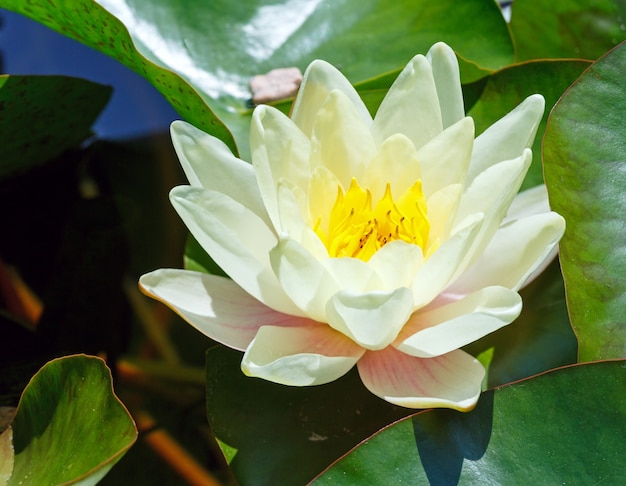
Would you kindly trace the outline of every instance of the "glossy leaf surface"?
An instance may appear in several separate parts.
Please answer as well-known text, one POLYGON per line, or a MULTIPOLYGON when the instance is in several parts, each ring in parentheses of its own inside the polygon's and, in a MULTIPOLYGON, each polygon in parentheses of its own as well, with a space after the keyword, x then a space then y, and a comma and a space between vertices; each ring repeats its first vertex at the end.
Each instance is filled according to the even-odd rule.
POLYGON ((136 440, 137 432, 134 423, 125 408, 113 393, 110 372, 101 358, 77 355, 53 360, 44 366, 33 378, 23 393, 12 427, 15 456, 14 469, 7 486, 27 484, 76 484, 87 485, 96 484, 136 440))
POLYGON ((421 412, 387 428, 370 438, 329 469, 313 484, 344 485, 383 484, 481 485, 486 484, 619 484, 623 478, 623 459, 626 449, 623 438, 626 433, 626 361, 590 363, 565 368, 484 393, 473 411, 465 414, 448 410, 434 410, 421 412))
POLYGON ((626 38, 626 3, 622 0, 558 0, 546 1, 526 0, 515 0, 510 26, 515 42, 517 59, 522 60, 542 58, 580 58, 594 60, 626 38))
POLYGON ((626 273, 626 201, 624 190, 626 186, 626 87, 626 44, 622 44, 592 65, 568 91, 555 108, 550 118, 544 144, 545 173, 552 205, 567 221, 566 233, 561 242, 561 257, 571 321, 580 342, 580 361, 626 357, 626 282, 624 277, 626 273))

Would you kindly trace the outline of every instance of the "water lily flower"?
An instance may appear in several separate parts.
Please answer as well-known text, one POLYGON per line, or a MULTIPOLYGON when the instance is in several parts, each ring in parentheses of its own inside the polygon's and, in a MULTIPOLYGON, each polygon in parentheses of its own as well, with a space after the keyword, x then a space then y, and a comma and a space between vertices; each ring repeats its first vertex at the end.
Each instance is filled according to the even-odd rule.
POLYGON ((181 121, 172 123, 172 141, 191 185, 173 188, 170 199, 191 233, 231 279, 179 269, 161 269, 143 276, 139 282, 144 292, 168 305, 202 333, 230 347, 245 351, 241 365, 244 374, 292 386, 320 385, 338 379, 356 365, 362 382, 372 393, 392 403, 409 408, 445 407, 466 411, 476 404, 485 372, 483 366, 462 347, 514 321, 523 307, 517 290, 551 257, 564 230, 564 218, 549 210, 544 186, 516 195, 531 161, 531 145, 544 109, 544 98, 534 94, 475 139, 473 119, 465 116, 457 59, 449 46, 440 43, 410 61, 390 89, 373 119, 353 87, 339 71, 324 61, 315 61, 307 69, 290 117, 269 106, 258 106, 253 113, 251 131, 252 165, 233 156, 224 143, 181 121))

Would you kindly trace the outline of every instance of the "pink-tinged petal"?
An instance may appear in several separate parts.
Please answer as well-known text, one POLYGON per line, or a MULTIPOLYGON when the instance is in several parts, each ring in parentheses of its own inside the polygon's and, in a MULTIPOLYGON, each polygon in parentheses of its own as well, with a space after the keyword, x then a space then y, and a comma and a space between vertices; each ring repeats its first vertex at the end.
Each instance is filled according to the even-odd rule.
POLYGON ((317 324, 301 327, 286 327, 264 326, 260 328, 256 336, 244 354, 241 366, 244 373, 249 376, 261 378, 273 382, 293 386, 307 386, 324 384, 338 379, 350 370, 363 354, 364 350, 342 335, 323 324, 317 324))
POLYGON ((333 90, 318 111, 315 120, 311 140, 310 165, 312 169, 322 166, 334 173, 344 188, 348 188, 352 179, 362 180, 367 165, 377 152, 367 123, 363 121, 358 111, 347 96, 339 90, 333 90))
POLYGON ((141 290, 148 295, 164 303, 194 327, 207 336, 234 349, 245 350, 252 340, 261 326, 271 325, 276 326, 302 326, 311 324, 310 320, 280 313, 271 309, 252 297, 231 280, 223 277, 196 272, 174 269, 161 269, 141 276, 139 283, 141 290))
POLYGON ((443 355, 477 340, 490 333, 510 323, 519 316, 522 308, 521 298, 517 292, 501 287, 489 287, 477 291, 457 301, 430 310, 426 309, 413 314, 394 343, 397 349, 407 354, 418 357, 427 358, 443 355))
POLYGON ((492 165, 504 160, 509 160, 519 156, 525 148, 531 147, 544 111, 545 103, 544 98, 538 94, 534 94, 525 99, 519 106, 492 125, 476 138, 468 175, 468 182, 492 165))
POLYGON ((311 138, 313 131, 313 124, 317 113, 325 102, 331 91, 339 90, 348 98, 359 114, 360 118, 367 124, 371 124, 371 116, 357 92, 348 80, 334 67, 325 61, 315 60, 309 66, 304 74, 300 89, 293 106, 291 118, 307 137, 311 138))
POLYGON ((482 254, 446 292, 454 294, 465 294, 486 286, 498 285, 518 291, 536 270, 553 259, 556 253, 557 245, 565 230, 565 220, 556 213, 550 212, 512 221, 499 228, 482 254))
POLYGON ((219 139, 207 134, 190 124, 183 121, 173 121, 170 130, 173 144, 183 169, 191 185, 220 192, 227 195, 250 209, 268 224, 269 218, 257 186, 254 170, 250 164, 235 157, 227 146, 219 139))
POLYGON ((329 325, 350 338, 362 347, 372 350, 381 350, 393 342, 411 314, 412 306, 412 292, 406 288, 400 288, 390 292, 380 292, 356 293, 343 290, 334 295, 327 305, 327 316, 329 325))
POLYGON ((448 45, 442 42, 438 42, 431 47, 426 56, 431 65, 441 109, 442 119, 444 129, 454 124, 465 116, 465 110, 461 85, 459 66, 455 53, 448 45))
POLYGON ((277 205, 277 184, 282 179, 286 179, 306 193, 308 189, 310 176, 309 160, 310 144, 309 140, 288 117, 276 109, 266 105, 260 105, 254 110, 251 124, 250 143, 252 155, 252 161, 256 175, 259 190, 276 231, 280 232, 280 223, 277 205))
POLYGON ((282 287, 290 298, 308 317, 321 322, 326 322, 326 303, 331 296, 340 289, 338 285, 322 263, 300 244, 291 238, 281 238, 277 246, 270 251, 270 259, 272 268, 282 287))
POLYGON ((474 123, 471 118, 466 117, 449 127, 418 150, 417 156, 420 161, 423 178, 423 189, 427 199, 434 193, 451 184, 465 183, 474 141, 474 123))
POLYGON ((255 213, 222 193, 186 186, 180 186, 173 189, 170 194, 171 202, 185 224, 203 248, 230 277, 248 293, 273 309, 289 314, 303 315, 282 290, 271 268, 269 260, 269 250, 278 243, 275 234, 255 213))
POLYGON ((413 58, 402 71, 389 90, 377 112, 372 125, 372 133, 379 145, 386 139, 396 133, 404 134, 411 140, 416 148, 420 148, 433 138, 441 133, 443 129, 439 101, 431 66, 424 56, 418 55, 413 58))
POLYGON ((449 408, 461 411, 470 411, 475 405, 481 392, 481 383, 485 374, 484 368, 475 358, 460 350, 433 358, 418 358, 407 355, 390 347, 381 351, 367 352, 358 363, 358 370, 364 385, 374 394, 391 403, 408 408, 429 408, 434 407, 449 408))
POLYGON ((459 266, 474 243, 480 231, 484 217, 481 212, 467 218, 462 228, 457 228, 456 232, 438 248, 424 263, 415 275, 412 286, 414 298, 414 308, 418 309, 428 304, 447 287, 449 286, 459 266))

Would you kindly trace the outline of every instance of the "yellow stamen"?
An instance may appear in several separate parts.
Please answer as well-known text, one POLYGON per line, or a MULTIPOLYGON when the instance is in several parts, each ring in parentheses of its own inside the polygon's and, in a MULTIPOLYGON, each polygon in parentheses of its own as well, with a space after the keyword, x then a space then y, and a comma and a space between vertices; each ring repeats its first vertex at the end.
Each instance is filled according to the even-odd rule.
POLYGON ((320 218, 313 229, 324 243, 331 257, 352 257, 368 261, 376 251, 389 242, 399 240, 418 245, 424 250, 428 240, 430 225, 427 214, 427 203, 421 187, 421 180, 416 181, 396 202, 392 197, 390 183, 387 183, 384 195, 372 209, 372 199, 370 191, 361 187, 356 180, 352 179, 350 186, 346 192, 340 187, 330 215, 327 229, 320 228, 320 218))

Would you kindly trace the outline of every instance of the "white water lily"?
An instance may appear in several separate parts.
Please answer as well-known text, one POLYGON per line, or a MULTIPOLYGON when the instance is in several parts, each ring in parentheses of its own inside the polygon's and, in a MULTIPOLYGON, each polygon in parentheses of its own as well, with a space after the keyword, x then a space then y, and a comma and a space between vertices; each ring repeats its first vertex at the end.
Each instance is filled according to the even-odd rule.
POLYGON ((539 267, 550 259, 564 230, 564 219, 548 209, 546 188, 541 187, 516 195, 531 161, 531 144, 544 109, 544 98, 534 94, 475 139, 473 119, 465 116, 457 60, 451 48, 439 42, 424 56, 415 56, 393 84, 373 119, 351 84, 332 65, 316 60, 307 70, 290 118, 268 105, 254 110, 251 131, 252 165, 235 158, 221 141, 181 121, 172 124, 172 140, 191 185, 173 188, 170 199, 189 230, 231 279, 186 270, 162 269, 143 276, 139 283, 146 293, 166 303, 201 332, 230 347, 244 351, 241 367, 246 374, 290 386, 323 385, 340 377, 356 365, 365 387, 390 403, 413 408, 440 407, 469 410, 476 404, 485 370, 479 362, 460 348, 510 323, 519 315, 522 305, 518 290, 539 267))

